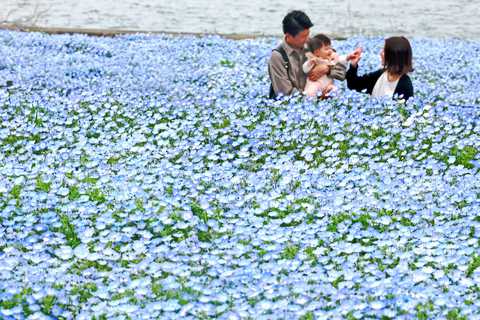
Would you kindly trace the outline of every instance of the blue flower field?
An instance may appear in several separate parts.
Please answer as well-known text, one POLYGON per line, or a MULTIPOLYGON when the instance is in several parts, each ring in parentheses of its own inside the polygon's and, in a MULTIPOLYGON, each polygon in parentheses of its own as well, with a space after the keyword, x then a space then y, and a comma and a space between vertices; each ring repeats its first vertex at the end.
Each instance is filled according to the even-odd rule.
MULTIPOLYGON (((338 81, 339 93, 330 99, 315 101, 296 96, 274 101, 268 100, 267 60, 278 39, 264 38, 236 41, 214 36, 201 37, 157 35, 133 35, 98 39, 81 35, 52 35, 1 31, 0 36, 0 319, 456 319, 480 319, 480 42, 454 39, 411 38, 415 58, 412 76, 416 96, 407 103, 375 98, 346 89, 346 85, 338 81)), ((359 73, 379 68, 379 52, 384 43, 382 37, 357 37, 333 43, 339 53, 347 53, 359 45, 365 49, 359 73)))

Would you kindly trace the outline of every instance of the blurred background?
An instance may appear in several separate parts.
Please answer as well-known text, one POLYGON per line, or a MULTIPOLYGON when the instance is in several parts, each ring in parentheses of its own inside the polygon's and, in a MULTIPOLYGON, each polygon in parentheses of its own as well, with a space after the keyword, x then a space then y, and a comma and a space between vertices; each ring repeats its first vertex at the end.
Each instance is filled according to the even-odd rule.
POLYGON ((281 20, 286 13, 293 9, 304 10, 315 24, 313 32, 323 32, 335 37, 346 37, 354 35, 387 35, 400 34, 410 36, 425 36, 438 38, 455 37, 470 39, 480 39, 480 0, 345 0, 299 1, 265 0, 240 1, 234 0, 60 0, 1 0, 0 23, 42 27, 67 28, 82 28, 116 30, 151 31, 261 35, 282 35, 281 20))

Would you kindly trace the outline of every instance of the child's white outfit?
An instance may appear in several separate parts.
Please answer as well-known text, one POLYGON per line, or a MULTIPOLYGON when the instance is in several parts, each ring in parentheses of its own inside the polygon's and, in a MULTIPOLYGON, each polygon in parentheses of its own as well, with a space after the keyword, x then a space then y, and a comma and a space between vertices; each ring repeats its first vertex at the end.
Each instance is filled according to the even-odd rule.
MULTIPOLYGON (((338 56, 336 53, 331 60, 323 59, 316 56, 310 52, 306 52, 307 61, 303 64, 302 68, 305 74, 307 74, 317 65, 327 65, 332 66, 338 63, 342 64, 346 71, 347 65, 347 60, 346 56, 338 56)), ((332 86, 332 90, 337 89, 334 85, 334 79, 328 75, 324 75, 316 81, 312 81, 307 78, 306 84, 304 90, 304 94, 311 97, 316 97, 319 93, 321 94, 327 87, 332 86)))

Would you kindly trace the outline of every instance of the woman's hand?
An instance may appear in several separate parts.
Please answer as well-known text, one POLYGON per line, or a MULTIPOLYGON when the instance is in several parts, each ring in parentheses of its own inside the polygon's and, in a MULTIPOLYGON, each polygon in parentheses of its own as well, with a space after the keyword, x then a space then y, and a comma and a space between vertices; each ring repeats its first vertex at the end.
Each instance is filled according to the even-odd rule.
POLYGON ((362 53, 362 49, 360 48, 356 48, 352 53, 347 56, 347 60, 350 61, 350 62, 353 67, 357 67, 358 65, 358 63, 361 59, 362 53))
POLYGON ((316 81, 323 76, 328 74, 330 69, 328 65, 324 64, 317 64, 310 72, 308 75, 308 78, 312 81, 316 81))

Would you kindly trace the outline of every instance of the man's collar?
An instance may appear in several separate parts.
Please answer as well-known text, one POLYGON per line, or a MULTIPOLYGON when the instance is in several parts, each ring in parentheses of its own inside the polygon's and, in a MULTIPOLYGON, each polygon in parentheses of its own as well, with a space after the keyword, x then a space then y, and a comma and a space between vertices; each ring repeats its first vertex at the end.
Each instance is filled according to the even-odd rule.
POLYGON ((303 49, 299 49, 295 48, 287 43, 285 39, 283 41, 283 46, 288 56, 290 56, 293 52, 297 52, 299 54, 303 54, 304 52, 304 50, 303 49))

